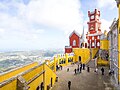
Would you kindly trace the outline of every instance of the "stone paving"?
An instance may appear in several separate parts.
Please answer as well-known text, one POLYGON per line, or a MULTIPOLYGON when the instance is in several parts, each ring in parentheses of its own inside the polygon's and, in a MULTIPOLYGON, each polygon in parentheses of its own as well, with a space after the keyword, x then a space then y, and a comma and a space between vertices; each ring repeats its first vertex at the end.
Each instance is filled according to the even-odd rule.
POLYGON ((87 72, 87 70, 82 70, 82 73, 79 73, 75 75, 74 73, 74 69, 78 67, 75 63, 75 65, 71 65, 64 67, 63 66, 63 70, 57 71, 58 78, 59 76, 58 83, 57 81, 51 90, 69 90, 68 87, 68 82, 70 79, 71 83, 71 90, 116 90, 114 86, 112 84, 111 86, 110 77, 108 74, 108 70, 109 69, 105 68, 105 75, 101 75, 101 70, 100 70, 101 68, 98 69, 98 73, 97 75, 95 71, 94 73, 94 68, 90 68, 90 72, 87 72), (67 72, 67 68, 69 68, 69 72, 67 72))

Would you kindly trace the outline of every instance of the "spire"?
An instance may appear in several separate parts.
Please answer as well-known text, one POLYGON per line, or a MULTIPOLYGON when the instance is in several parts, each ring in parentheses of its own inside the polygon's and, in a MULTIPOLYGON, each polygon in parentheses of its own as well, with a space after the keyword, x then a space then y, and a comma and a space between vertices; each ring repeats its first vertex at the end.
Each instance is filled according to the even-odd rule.
POLYGON ((85 42, 85 38, 84 31, 84 27, 83 25, 83 30, 82 37, 81 38, 83 42, 85 42))

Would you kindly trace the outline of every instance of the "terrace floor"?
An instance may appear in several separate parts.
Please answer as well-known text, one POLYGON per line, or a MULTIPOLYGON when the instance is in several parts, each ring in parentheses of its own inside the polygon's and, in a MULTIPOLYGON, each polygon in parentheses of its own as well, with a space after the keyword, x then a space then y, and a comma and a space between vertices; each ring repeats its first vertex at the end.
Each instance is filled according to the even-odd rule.
POLYGON ((63 70, 60 70, 56 72, 59 78, 58 79, 58 83, 57 81, 51 90, 69 90, 68 87, 68 81, 71 81, 71 90, 116 90, 114 86, 111 84, 110 77, 108 73, 108 68, 103 67, 105 68, 105 74, 103 75, 101 75, 101 68, 102 67, 98 68, 98 74, 95 74, 97 73, 93 71, 95 70, 94 68, 90 68, 90 72, 87 72, 87 70, 82 70, 82 73, 79 73, 75 75, 74 73, 74 69, 78 67, 79 66, 75 64, 73 65, 69 65, 65 67, 63 67, 63 70), (69 72, 67 72, 67 68, 69 68, 69 72))

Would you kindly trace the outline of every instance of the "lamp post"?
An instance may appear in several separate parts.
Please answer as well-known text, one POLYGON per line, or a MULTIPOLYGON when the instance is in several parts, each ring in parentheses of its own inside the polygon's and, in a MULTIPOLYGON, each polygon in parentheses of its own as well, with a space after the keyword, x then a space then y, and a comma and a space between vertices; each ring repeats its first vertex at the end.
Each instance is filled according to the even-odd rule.
POLYGON ((118 10, 118 15, 119 13, 118 19, 119 17, 118 26, 118 85, 120 82, 120 0, 115 0, 117 4, 118 10))

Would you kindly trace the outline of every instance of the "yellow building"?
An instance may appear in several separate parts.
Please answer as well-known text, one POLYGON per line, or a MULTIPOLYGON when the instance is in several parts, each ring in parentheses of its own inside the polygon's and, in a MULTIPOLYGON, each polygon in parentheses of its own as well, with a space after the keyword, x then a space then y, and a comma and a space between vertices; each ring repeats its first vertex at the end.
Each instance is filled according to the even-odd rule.
POLYGON ((105 50, 109 50, 109 42, 106 38, 106 40, 100 40, 100 49, 105 50))
POLYGON ((75 57, 75 62, 81 61, 82 63, 86 63, 89 58, 90 60, 90 50, 86 48, 74 48, 73 50, 75 57))

